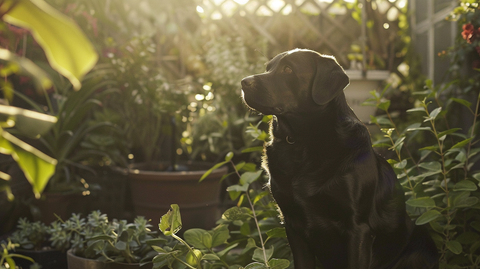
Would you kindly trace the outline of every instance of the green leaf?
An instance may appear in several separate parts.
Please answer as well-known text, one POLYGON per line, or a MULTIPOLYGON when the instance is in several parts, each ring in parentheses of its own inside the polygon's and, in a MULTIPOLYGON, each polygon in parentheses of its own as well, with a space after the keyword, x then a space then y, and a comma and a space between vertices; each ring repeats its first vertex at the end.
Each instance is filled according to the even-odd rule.
POLYGON ((219 168, 225 164, 229 162, 230 161, 223 161, 225 162, 221 162, 216 164, 211 168, 205 172, 199 180, 199 182, 201 182, 206 178, 215 170, 219 168))
POLYGON ((436 210, 431 210, 422 214, 416 221, 416 225, 422 225, 430 222, 440 217, 441 215, 442 214, 438 211, 436 210))
POLYGON ((259 170, 255 172, 246 172, 242 174, 240 180, 239 179, 239 184, 243 186, 245 185, 249 185, 255 181, 259 178, 263 171, 261 170, 259 170))
POLYGON ((10 155, 18 164, 24 173, 27 179, 33 187, 33 191, 37 199, 40 197, 49 180, 54 173, 57 162, 56 160, 48 156, 7 132, 0 129, 0 153, 10 155))
POLYGON ((285 269, 289 267, 290 265, 290 261, 285 259, 272 259, 267 263, 269 263, 270 269, 285 269))
POLYGON ((384 101, 377 105, 377 108, 382 110, 387 111, 389 109, 391 102, 390 100, 385 100, 387 101, 384 101))
POLYGON ((212 235, 208 232, 205 230, 197 228, 193 228, 195 229, 190 229, 184 232, 184 237, 185 241, 194 247, 200 249, 211 249, 212 247, 212 235))
POLYGON ((231 208, 226 210, 222 216, 222 219, 232 221, 238 220, 242 220, 244 221, 251 217, 251 210, 245 207, 233 207, 231 208))
POLYGON ((432 198, 428 197, 420 197, 422 198, 411 199, 406 201, 406 205, 407 204, 414 207, 424 207, 426 208, 431 207, 435 207, 435 202, 432 198))
POLYGON ((238 243, 234 243, 236 244, 233 244, 227 247, 221 251, 216 253, 218 254, 217 255, 221 257, 228 253, 231 250, 235 248, 240 244, 238 243))
MULTIPOLYGON (((227 187, 227 191, 230 192, 247 192, 249 185, 234 185, 227 187)), ((234 200, 237 198, 233 199, 234 200)))
POLYGON ((277 227, 267 231, 267 233, 268 239, 273 238, 287 238, 286 231, 284 227, 277 227))
POLYGON ((462 253, 462 245, 457 241, 453 240, 445 243, 445 245, 451 252, 455 254, 459 254, 462 253))
POLYGON ((407 164, 407 160, 402 160, 402 161, 393 165, 394 168, 399 169, 403 169, 405 168, 407 164))
POLYGON ((476 220, 477 221, 472 221, 470 224, 470 226, 479 232, 480 232, 480 221, 476 220))
POLYGON ((454 133, 462 129, 460 128, 454 128, 441 132, 438 134, 438 138, 440 138, 449 134, 454 133))
POLYGON ((202 260, 218 261, 221 259, 216 255, 212 254, 205 254, 204 256, 203 254, 202 260))
POLYGON ((245 269, 268 269, 265 265, 265 264, 260 263, 256 262, 252 263, 251 263, 246 266, 245 269))
POLYGON ((433 120, 436 119, 436 118, 440 113, 442 111, 442 107, 439 107, 437 108, 432 111, 431 111, 429 119, 433 120))
POLYGON ((450 98, 451 100, 460 104, 468 108, 470 108, 472 104, 472 103, 469 102, 469 101, 462 99, 454 98, 450 98))
POLYGON ((406 111, 407 112, 418 112, 422 111, 420 112, 425 112, 425 109, 422 107, 415 107, 417 108, 413 108, 406 111))
POLYGON ((480 236, 478 233, 474 232, 465 232, 457 236, 456 240, 462 244, 468 245, 473 244, 479 240, 480 236))
POLYGON ((477 189, 477 185, 474 183, 468 180, 462 180, 455 184, 453 191, 476 191, 477 189))
POLYGON ((162 232, 163 234, 167 236, 171 236, 172 234, 176 234, 182 228, 182 224, 179 206, 176 204, 172 204, 170 209, 166 214, 162 216, 159 224, 159 228, 162 232))
POLYGON ((451 147, 453 148, 450 149, 462 148, 466 145, 472 140, 473 140, 473 136, 472 138, 469 138, 462 141, 458 143, 451 147))
POLYGON ((229 231, 227 225, 220 225, 213 229, 212 234, 212 247, 216 247, 225 243, 230 237, 229 231))
POLYGON ((225 157, 225 162, 227 162, 232 161, 230 160, 234 157, 234 153, 232 152, 228 152, 225 157))
POLYGON ((83 76, 91 70, 98 60, 98 56, 93 46, 80 29, 70 18, 56 10, 43 1, 37 0, 7 0, 2 4, 1 9, 2 15, 9 8, 15 5, 12 9, 2 17, 8 23, 30 30, 34 38, 43 49, 51 66, 61 74, 69 79, 76 90, 80 89, 81 85, 80 81, 83 76))
POLYGON ((418 166, 425 169, 432 171, 441 171, 442 167, 440 163, 433 161, 435 162, 430 162, 420 163, 418 166))
POLYGON ((255 249, 252 259, 255 261, 264 263, 269 260, 272 256, 274 251, 274 247, 272 245, 271 248, 267 249, 265 249, 265 256, 262 248, 259 248, 255 249), (265 261, 265 257, 266 255, 266 259, 265 261))
POLYGON ((464 198, 456 199, 454 203, 454 207, 459 208, 466 208, 471 207, 478 203, 479 199, 476 197, 462 197, 464 198))

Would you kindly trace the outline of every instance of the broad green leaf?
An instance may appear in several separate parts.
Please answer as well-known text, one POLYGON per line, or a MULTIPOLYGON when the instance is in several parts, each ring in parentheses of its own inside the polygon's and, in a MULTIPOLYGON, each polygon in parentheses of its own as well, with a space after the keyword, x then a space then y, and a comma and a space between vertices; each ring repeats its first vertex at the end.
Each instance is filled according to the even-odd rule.
POLYGON ((212 247, 212 235, 207 231, 202 229, 196 228, 192 229, 190 229, 186 231, 185 230, 184 237, 185 241, 194 247, 200 249, 211 249, 212 247))
POLYGON ((216 255, 212 254, 207 254, 202 256, 202 260, 218 261, 221 259, 216 255))
POLYGON ((439 211, 435 210, 431 210, 422 214, 416 221, 416 225, 422 225, 430 222, 436 219, 441 216, 441 213, 439 211))
POLYGON ((12 121, 11 125, 17 132, 30 138, 36 138, 40 135, 45 134, 57 121, 56 117, 41 113, 25 109, 22 109, 17 107, 0 105, 0 122, 5 122, 12 121))
POLYGON ((117 250, 125 251, 127 248, 127 243, 123 241, 119 241, 115 244, 115 248, 119 249, 117 250))
POLYGON ((34 38, 43 49, 52 67, 61 74, 70 80, 75 89, 81 89, 80 79, 91 70, 98 60, 98 56, 93 46, 80 29, 70 18, 56 10, 43 1, 39 0, 6 0, 0 8, 0 11, 3 15, 12 5, 16 5, 2 17, 5 21, 14 25, 30 30, 34 38))
POLYGON ((272 245, 271 248, 267 249, 265 249, 265 253, 264 253, 262 248, 256 248, 252 257, 253 260, 258 262, 262 262, 263 263, 269 260, 272 256, 274 251, 274 247, 272 245), (265 261, 265 257, 266 255, 266 259, 265 261))
POLYGON ((478 233, 474 232, 470 232, 466 231, 468 232, 464 232, 458 236, 457 236, 456 240, 462 244, 470 245, 476 242, 480 239, 480 235, 478 233))
POLYGON ((440 163, 438 162, 424 162, 419 164, 419 167, 432 171, 438 171, 442 169, 442 167, 440 163))
MULTIPOLYGON (((227 186, 227 191, 230 192, 247 192, 249 186, 247 185, 232 185, 228 187, 227 186)), ((234 198, 233 200, 235 200, 234 198)))
POLYGON ((261 170, 259 170, 255 172, 246 172, 242 174, 240 180, 239 179, 239 184, 243 186, 245 185, 249 185, 255 181, 259 178, 263 171, 261 170))
POLYGON ((41 194, 45 188, 49 180, 54 173, 57 162, 58 161, 46 155, 40 151, 34 148, 30 145, 22 141, 9 133, 4 131, 0 127, 0 153, 4 154, 11 155, 25 174, 25 176, 32 186, 36 199, 40 198, 41 194))
POLYGON ((444 243, 447 248, 448 249, 455 254, 459 254, 462 253, 462 246, 458 241, 454 240, 444 243))
POLYGON ((171 236, 172 234, 176 234, 182 228, 182 224, 179 206, 176 204, 172 204, 170 209, 166 214, 161 217, 159 225, 159 229, 161 230, 163 234, 167 236, 171 236))
POLYGON ((477 185, 474 183, 468 180, 462 180, 455 184, 453 191, 476 191, 477 189, 477 185))
POLYGON ((290 265, 290 261, 285 259, 271 259, 269 262, 270 269, 285 269, 289 267, 290 265))
POLYGON ((402 161, 393 165, 395 169, 396 168, 399 169, 403 169, 405 168, 407 164, 407 160, 402 160, 402 161))
POLYGON ((233 207, 231 208, 226 210, 222 216, 222 219, 231 221, 240 220, 246 220, 251 217, 251 210, 245 207, 233 207))
POLYGON ((420 197, 422 198, 411 199, 406 201, 406 205, 407 204, 414 207, 435 207, 435 202, 432 198, 428 197, 420 197))
POLYGON ((230 237, 229 231, 227 225, 220 225, 213 229, 212 234, 212 247, 216 247, 221 245, 225 243, 230 237))
POLYGON ((469 102, 469 101, 462 99, 454 98, 450 98, 451 100, 463 105, 464 106, 468 108, 470 108, 472 104, 472 103, 469 102))
POLYGON ((477 174, 472 175, 473 178, 480 182, 480 173, 475 173, 477 174))
POLYGON ((267 233, 268 238, 285 238, 287 237, 285 228, 281 227, 277 227, 267 231, 266 235, 267 233))
POLYGON ((471 207, 478 203, 479 201, 480 200, 476 197, 463 197, 465 198, 456 199, 454 203, 454 207, 459 208, 464 208, 471 207))

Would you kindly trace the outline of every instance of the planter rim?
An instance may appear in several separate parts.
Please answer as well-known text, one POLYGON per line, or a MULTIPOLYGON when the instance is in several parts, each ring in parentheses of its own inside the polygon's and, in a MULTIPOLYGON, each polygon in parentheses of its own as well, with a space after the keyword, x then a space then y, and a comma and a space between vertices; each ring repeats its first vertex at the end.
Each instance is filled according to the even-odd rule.
MULTIPOLYGON (((73 257, 77 259, 84 260, 93 261, 106 264, 108 263, 102 262, 100 262, 93 259, 90 259, 78 256, 74 254, 72 249, 70 249, 67 251, 67 255, 71 257, 73 257)), ((139 265, 139 263, 125 263, 111 262, 111 264, 128 265, 139 265)))
MULTIPOLYGON (((157 171, 147 170, 137 169, 135 165, 132 166, 128 168, 128 174, 137 175, 161 175, 171 177, 177 177, 175 176, 182 177, 187 175, 190 176, 197 176, 201 177, 206 171, 210 169, 210 168, 200 170, 190 171, 157 171)), ((224 174, 228 171, 226 166, 223 166, 213 170, 211 174, 224 174)), ((208 164, 211 168, 215 164, 205 163, 201 163, 199 164, 208 164)), ((143 164, 145 163, 140 163, 136 166, 143 164)), ((198 165, 199 163, 192 163, 195 165, 196 164, 198 165)))
POLYGON ((388 70, 368 70, 366 71, 366 75, 365 79, 362 75, 362 70, 345 70, 345 72, 350 79, 351 80, 385 80, 389 77, 390 73, 388 70))

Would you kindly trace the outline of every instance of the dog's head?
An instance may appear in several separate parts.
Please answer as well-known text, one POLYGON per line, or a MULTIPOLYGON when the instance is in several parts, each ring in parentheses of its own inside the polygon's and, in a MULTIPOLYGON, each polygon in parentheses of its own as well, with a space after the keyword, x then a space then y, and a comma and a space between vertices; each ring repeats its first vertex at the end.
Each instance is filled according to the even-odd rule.
POLYGON ((246 104, 253 109, 263 114, 270 115, 280 115, 286 113, 309 112, 327 104, 339 94, 349 83, 349 79, 342 68, 332 56, 326 56, 310 50, 296 49, 279 54, 266 64, 266 72, 244 78, 241 83, 242 85, 242 96, 246 104))

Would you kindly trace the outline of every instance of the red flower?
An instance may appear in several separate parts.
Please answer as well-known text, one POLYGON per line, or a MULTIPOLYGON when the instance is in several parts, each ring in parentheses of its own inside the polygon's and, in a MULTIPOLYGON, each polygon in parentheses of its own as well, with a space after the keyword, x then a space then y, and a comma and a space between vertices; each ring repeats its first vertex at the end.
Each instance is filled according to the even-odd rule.
POLYGON ((462 26, 463 32, 462 31, 462 36, 468 43, 472 43, 476 38, 479 34, 479 30, 475 30, 475 28, 472 23, 467 23, 462 26))

